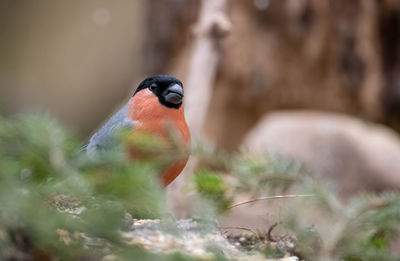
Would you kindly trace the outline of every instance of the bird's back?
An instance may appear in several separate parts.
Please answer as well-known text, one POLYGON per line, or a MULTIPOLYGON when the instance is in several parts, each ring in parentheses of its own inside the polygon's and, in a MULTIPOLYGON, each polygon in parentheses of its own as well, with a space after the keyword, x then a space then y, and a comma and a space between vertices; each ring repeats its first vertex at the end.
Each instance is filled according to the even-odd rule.
POLYGON ((128 104, 127 104, 122 108, 109 119, 90 139, 86 147, 86 151, 90 154, 98 150, 106 149, 112 146, 114 138, 117 132, 122 128, 133 128, 133 122, 127 116, 128 104))

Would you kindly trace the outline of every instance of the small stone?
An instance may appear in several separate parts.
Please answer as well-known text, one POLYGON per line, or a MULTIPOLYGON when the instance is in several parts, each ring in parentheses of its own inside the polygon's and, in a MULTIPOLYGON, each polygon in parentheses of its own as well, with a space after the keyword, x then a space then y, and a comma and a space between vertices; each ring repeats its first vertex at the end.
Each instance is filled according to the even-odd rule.
POLYGON ((107 255, 103 257, 102 260, 103 261, 123 261, 123 259, 115 255, 107 255))

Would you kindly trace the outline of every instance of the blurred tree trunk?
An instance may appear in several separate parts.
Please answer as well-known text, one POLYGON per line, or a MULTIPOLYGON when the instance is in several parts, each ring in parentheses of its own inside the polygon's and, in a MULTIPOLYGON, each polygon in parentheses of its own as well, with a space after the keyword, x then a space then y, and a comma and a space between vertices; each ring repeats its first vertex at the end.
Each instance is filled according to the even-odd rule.
MULTIPOLYGON (((194 38, 188 62, 188 71, 185 80, 185 113, 190 130, 192 139, 192 143, 199 142, 205 142, 206 140, 203 134, 207 111, 211 99, 213 88, 221 54, 221 42, 228 34, 231 26, 226 14, 227 0, 202 0, 198 20, 192 27, 192 31, 194 38)), ((169 189, 170 195, 176 198, 172 202, 174 202, 175 214, 183 216, 187 214, 182 212, 183 205, 187 203, 179 192, 182 188, 186 174, 191 175, 197 167, 198 163, 197 157, 194 154, 190 159, 184 171, 169 189)))
POLYGON ((226 45, 225 63, 222 64, 216 88, 221 95, 214 95, 219 100, 213 103, 215 107, 210 109, 209 121, 223 123, 218 125, 210 124, 214 129, 209 130, 224 148, 233 149, 239 145, 243 136, 259 119, 266 112, 278 109, 297 109, 301 108, 337 111, 375 120, 381 120, 385 117, 382 110, 381 66, 377 26, 377 4, 373 1, 325 1, 300 0, 296 1, 270 1, 269 6, 264 9, 246 1, 232 1, 231 14, 235 30, 231 39, 226 45), (227 112, 222 116, 214 112, 227 112), (218 126, 224 126, 224 130, 218 129, 218 126))
POLYGON ((381 58, 383 77, 383 104, 386 122, 390 125, 394 125, 397 130, 400 130, 400 1, 391 1, 387 0, 385 1, 378 1, 379 5, 378 14, 379 35, 379 40, 381 51, 381 58))
MULTIPOLYGON (((237 148, 243 137, 257 122, 263 114, 275 109, 312 109, 336 111, 387 124, 399 130, 400 100, 400 82, 398 75, 399 66, 400 10, 399 1, 356 0, 352 1, 342 0, 264 0, 252 1, 230 0, 228 13, 233 25, 232 33, 222 45, 222 58, 218 69, 217 80, 207 118, 206 130, 209 137, 219 145, 230 150, 237 148)), ((166 52, 164 72, 172 72, 181 76, 187 73, 188 48, 192 39, 166 35, 167 42, 176 47, 166 52)), ((179 21, 179 35, 189 35, 187 12, 181 12, 177 9, 171 9, 173 21, 179 21)), ((185 5, 191 13, 198 8, 195 1, 174 0, 175 4, 185 5)))

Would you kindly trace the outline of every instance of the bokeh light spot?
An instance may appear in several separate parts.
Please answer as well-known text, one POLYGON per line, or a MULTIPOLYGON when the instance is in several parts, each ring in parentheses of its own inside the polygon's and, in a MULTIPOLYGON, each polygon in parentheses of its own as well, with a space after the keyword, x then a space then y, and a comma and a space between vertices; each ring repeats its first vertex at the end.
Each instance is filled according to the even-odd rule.
POLYGON ((93 13, 92 18, 95 25, 100 26, 104 26, 111 22, 111 14, 109 10, 105 8, 97 8, 93 13))

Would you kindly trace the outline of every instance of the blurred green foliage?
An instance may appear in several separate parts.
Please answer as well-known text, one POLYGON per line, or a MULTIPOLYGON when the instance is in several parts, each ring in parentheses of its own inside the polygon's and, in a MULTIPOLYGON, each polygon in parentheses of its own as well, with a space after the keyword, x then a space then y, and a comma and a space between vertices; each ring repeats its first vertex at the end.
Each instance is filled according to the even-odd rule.
MULTIPOLYGON (((70 260, 85 255, 87 242, 78 236, 74 243, 67 245, 59 239, 58 231, 78 232, 88 237, 102 238, 117 248, 123 246, 118 231, 124 227, 126 211, 136 218, 150 218, 159 217, 164 211, 163 191, 160 187, 155 175, 157 171, 149 161, 128 161, 122 149, 99 153, 96 157, 90 157, 79 151, 78 142, 49 117, 38 114, 29 114, 10 120, 0 119, 0 226, 3 237, 0 237, 0 259, 11 258, 19 252, 29 255, 33 249, 45 249, 56 256, 70 260), (21 243, 16 241, 19 236, 25 238, 29 243, 21 243)), ((100 251, 107 255, 108 248, 104 248, 100 251)))
POLYGON ((232 198, 228 196, 227 189, 228 191, 228 185, 224 181, 222 177, 216 173, 210 170, 206 169, 198 169, 194 174, 194 181, 196 185, 196 191, 202 196, 208 200, 216 209, 220 213, 225 212, 232 203, 232 198))
MULTIPOLYGON (((167 161, 159 157, 148 157, 132 160, 123 145, 91 156, 79 150, 79 142, 48 116, 40 114, 30 114, 10 119, 0 118, 0 260, 44 260, 48 257, 65 260, 98 260, 107 255, 116 255, 126 260, 160 260, 197 260, 181 253, 152 253, 137 246, 129 245, 121 238, 121 231, 129 227, 130 215, 135 218, 161 218, 166 212, 164 191, 159 184, 157 173, 167 161)), ((215 213, 226 213, 234 203, 236 194, 243 193, 266 196, 289 192, 293 194, 314 194, 311 198, 286 200, 287 213, 282 213, 279 222, 291 236, 278 236, 272 246, 267 235, 258 234, 254 239, 254 249, 268 257, 281 257, 288 253, 297 255, 307 260, 399 260, 392 250, 394 240, 398 237, 400 224, 400 195, 394 192, 389 193, 361 195, 345 203, 341 202, 336 194, 324 183, 312 177, 301 164, 272 155, 256 158, 244 152, 232 156, 209 149, 197 149, 194 153, 200 160, 201 167, 195 171, 191 188, 199 199, 198 208, 202 215, 199 220, 199 229, 217 226, 215 213), (316 213, 320 217, 317 222, 310 223, 309 218, 316 213)), ((161 155, 155 148, 159 142, 147 138, 138 140, 139 136, 124 142, 130 144, 143 145, 146 150, 161 155)), ((221 251, 215 249, 215 260, 226 260, 221 251)), ((175 222, 167 222, 169 230, 173 231, 175 222)), ((121 139, 128 139, 122 132, 121 139)))

